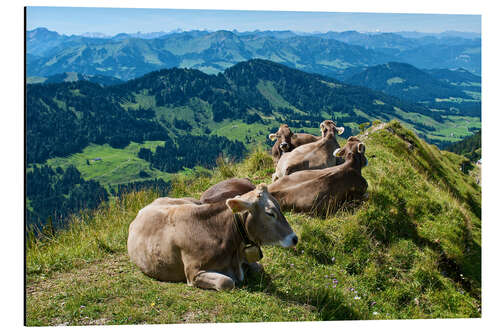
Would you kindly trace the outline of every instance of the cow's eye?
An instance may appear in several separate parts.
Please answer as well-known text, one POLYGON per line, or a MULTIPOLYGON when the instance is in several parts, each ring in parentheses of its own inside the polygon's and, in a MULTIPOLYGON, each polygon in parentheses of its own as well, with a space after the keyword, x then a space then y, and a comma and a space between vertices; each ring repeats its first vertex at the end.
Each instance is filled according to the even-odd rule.
POLYGON ((265 213, 269 216, 273 217, 274 219, 275 217, 275 216, 274 212, 270 212, 266 211, 265 213))

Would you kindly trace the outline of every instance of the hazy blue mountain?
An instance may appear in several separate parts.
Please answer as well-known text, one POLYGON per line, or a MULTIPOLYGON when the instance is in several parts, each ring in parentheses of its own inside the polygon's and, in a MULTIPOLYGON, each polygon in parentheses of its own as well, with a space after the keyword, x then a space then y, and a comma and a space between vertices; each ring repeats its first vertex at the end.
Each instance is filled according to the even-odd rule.
POLYGON ((161 36, 155 39, 144 39, 130 38, 123 34, 114 36, 112 40, 98 39, 91 41, 83 38, 79 43, 70 39, 64 48, 60 44, 51 51, 49 56, 36 58, 28 56, 27 69, 29 76, 49 76, 61 72, 72 71, 81 73, 114 76, 121 79, 131 79, 162 68, 179 67, 196 68, 208 73, 218 73, 239 62, 255 58, 264 58, 306 71, 334 76, 348 68, 375 64, 389 60, 388 56, 354 45, 350 45, 331 39, 299 36, 283 39, 278 39, 273 37, 253 35, 239 36, 229 31, 219 31, 211 33, 200 31, 195 31, 161 36))
POLYGON ((438 38, 449 37, 458 37, 466 39, 474 39, 481 38, 481 34, 480 33, 470 32, 448 31, 440 33, 425 33, 413 31, 402 31, 396 33, 407 38, 411 38, 434 37, 438 38))
POLYGON ((28 31, 28 54, 27 67, 29 76, 48 76, 67 71, 112 76, 125 80, 138 77, 154 70, 173 67, 195 68, 208 73, 218 73, 239 62, 255 58, 266 59, 305 71, 342 79, 367 67, 392 61, 404 62, 420 68, 463 68, 474 73, 480 73, 481 63, 481 39, 469 39, 453 36, 439 38, 434 36, 410 39, 394 33, 374 34, 366 34, 353 31, 318 34, 301 34, 290 31, 255 31, 251 32, 221 31, 212 32, 204 31, 192 31, 175 33, 119 34, 109 38, 91 38, 80 36, 64 36, 43 28, 28 31))

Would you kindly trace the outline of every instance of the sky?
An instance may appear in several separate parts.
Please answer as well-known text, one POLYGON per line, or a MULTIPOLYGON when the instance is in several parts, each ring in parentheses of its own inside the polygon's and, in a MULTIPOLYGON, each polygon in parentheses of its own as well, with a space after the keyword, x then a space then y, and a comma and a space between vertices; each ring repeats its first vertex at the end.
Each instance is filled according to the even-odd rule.
POLYGON ((321 32, 354 30, 362 32, 384 32, 415 31, 429 33, 437 33, 447 31, 456 31, 481 33, 481 15, 429 14, 356 13, 314 12, 270 11, 200 10, 116 8, 49 7, 27 7, 27 30, 43 27, 68 35, 90 32, 99 32, 108 35, 114 35, 118 33, 153 32, 163 31, 168 32, 176 29, 187 30, 236 30, 241 31, 268 30, 289 30, 301 32, 321 32))

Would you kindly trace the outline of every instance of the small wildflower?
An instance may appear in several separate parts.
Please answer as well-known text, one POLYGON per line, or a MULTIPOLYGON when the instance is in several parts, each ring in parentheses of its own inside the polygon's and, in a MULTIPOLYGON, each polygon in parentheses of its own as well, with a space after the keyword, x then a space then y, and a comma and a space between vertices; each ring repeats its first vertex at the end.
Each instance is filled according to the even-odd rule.
POLYGON ((376 303, 377 302, 373 301, 370 303, 370 306, 374 306, 376 303))
POLYGON ((302 250, 301 253, 304 254, 304 250, 302 250))
POLYGON ((156 306, 155 305, 155 302, 153 302, 149 305, 152 307, 156 306))
POLYGON ((375 312, 374 310, 373 315, 378 315, 379 314, 376 310, 375 312))
POLYGON ((336 288, 338 286, 335 284, 331 287, 336 288))
POLYGON ((80 308, 82 308, 82 309, 86 307, 83 305, 81 305, 80 308))
POLYGON ((333 264, 335 261, 335 257, 332 257, 331 260, 333 264))
POLYGON ((291 266, 289 267, 292 267, 293 269, 294 265, 293 263, 289 265, 291 266))
POLYGON ((356 300, 362 299, 361 298, 361 297, 357 295, 353 298, 356 300))

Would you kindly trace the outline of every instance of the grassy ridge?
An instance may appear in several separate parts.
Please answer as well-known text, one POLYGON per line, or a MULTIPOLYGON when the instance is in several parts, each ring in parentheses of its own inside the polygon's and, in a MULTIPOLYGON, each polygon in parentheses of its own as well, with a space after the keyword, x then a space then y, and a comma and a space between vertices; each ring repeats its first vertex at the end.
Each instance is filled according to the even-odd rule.
MULTIPOLYGON (((479 317, 481 304, 481 191, 472 178, 459 170, 463 157, 430 146, 396 122, 391 122, 387 127, 362 133, 369 165, 363 171, 369 185, 369 199, 365 202, 345 205, 336 213, 325 218, 287 212, 286 216, 300 239, 296 249, 264 248, 263 273, 249 275, 242 287, 230 292, 219 293, 192 288, 182 283, 162 283, 146 277, 130 262, 126 253, 128 226, 138 211, 156 197, 154 192, 132 193, 120 200, 111 201, 91 214, 75 217, 69 229, 54 236, 30 242, 27 251, 27 325, 65 325, 106 324, 322 320, 361 319, 479 317)), ((269 155, 258 149, 237 165, 221 161, 213 171, 197 170, 175 177, 170 197, 199 196, 209 186, 229 177, 249 177, 254 183, 269 182, 273 169, 269 155)))

